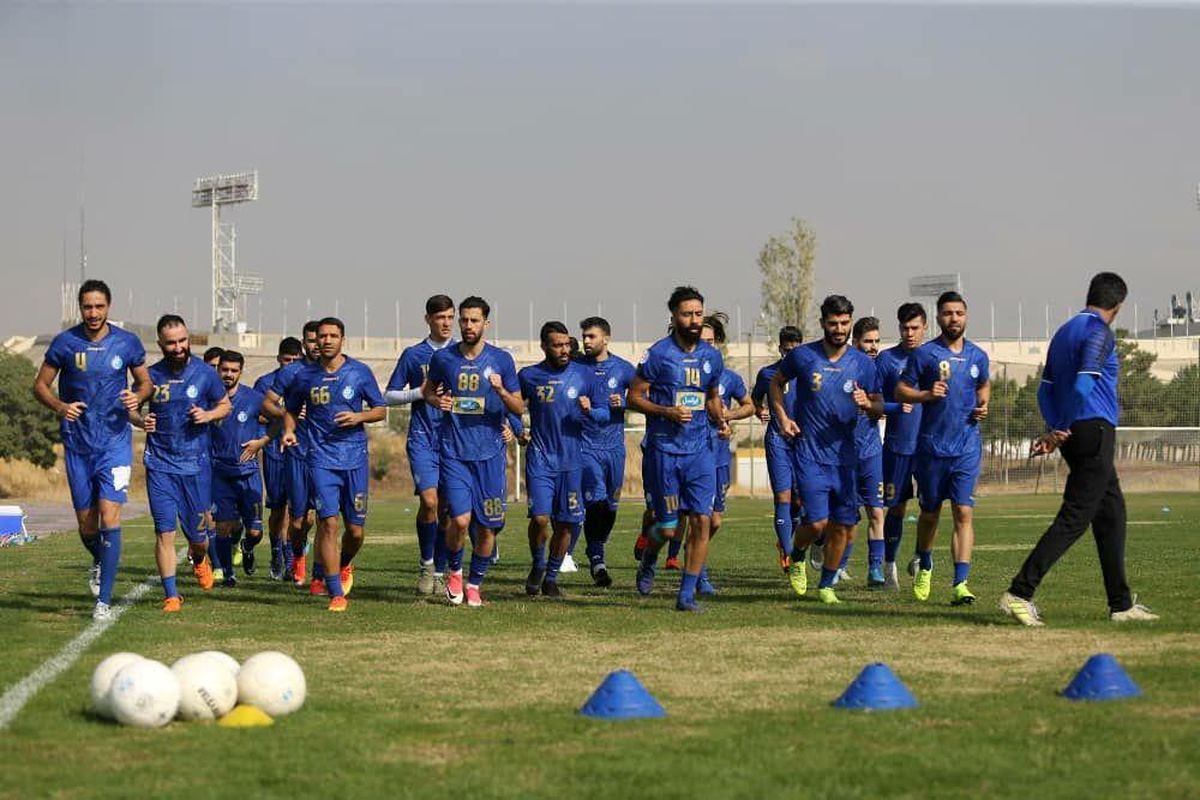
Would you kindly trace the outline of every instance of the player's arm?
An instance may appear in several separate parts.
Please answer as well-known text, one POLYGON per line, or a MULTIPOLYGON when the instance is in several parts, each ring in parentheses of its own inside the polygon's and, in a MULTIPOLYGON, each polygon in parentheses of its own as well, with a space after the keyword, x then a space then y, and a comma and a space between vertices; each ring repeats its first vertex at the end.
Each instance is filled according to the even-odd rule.
POLYGON ((718 435, 725 439, 729 438, 730 428, 725 416, 726 410, 720 395, 718 381, 714 380, 706 391, 706 397, 705 408, 711 424, 717 428, 718 435))
POLYGON ((945 381, 939 380, 934 382, 931 388, 927 390, 920 390, 916 384, 908 382, 910 378, 908 372, 898 381, 895 392, 897 398, 901 403, 923 404, 937 401, 946 396, 948 387, 945 381))
POLYGON ((736 408, 724 409, 724 417, 726 421, 731 422, 748 418, 756 413, 756 406, 751 400, 748 394, 744 393, 740 397, 735 395, 733 398, 736 404, 736 408))
POLYGON ((408 352, 407 348, 401 355, 385 389, 384 396, 387 405, 393 406, 406 405, 423 399, 423 385, 411 387, 405 377, 408 371, 408 352))
POLYGON ((521 388, 514 365, 510 357, 506 356, 499 371, 494 371, 488 376, 489 384, 498 395, 506 408, 511 413, 519 415, 524 413, 526 409, 525 401, 521 393, 521 388))
POLYGON ((769 389, 769 381, 765 375, 765 370, 760 370, 755 380, 754 387, 751 393, 751 398, 754 408, 754 412, 762 424, 768 423, 770 419, 769 399, 768 395, 769 389))
POLYGON ((365 381, 361 384, 361 399, 359 403, 360 411, 342 411, 334 416, 335 423, 340 427, 349 427, 377 422, 384 420, 387 414, 387 404, 372 374, 363 367, 362 372, 365 381), (367 406, 366 410, 361 409, 362 404, 367 406))
POLYGON ((33 395, 39 402, 57 415, 70 421, 78 420, 83 414, 87 408, 86 403, 79 401, 71 403, 66 403, 59 399, 54 390, 52 385, 58 374, 58 368, 48 363, 43 363, 40 368, 35 378, 32 388, 33 395))
POLYGON ((650 383, 639 374, 633 377, 628 389, 627 398, 629 407, 647 416, 662 417, 678 424, 685 424, 690 421, 692 414, 690 409, 674 406, 665 406, 652 402, 648 396, 650 383))
POLYGON ((991 390, 991 383, 990 379, 985 379, 976 389, 976 401, 975 406, 972 412, 972 418, 976 421, 981 421, 987 419, 991 390))
POLYGON ((284 402, 282 397, 273 387, 266 391, 265 398, 260 410, 263 415, 271 419, 282 420, 284 415, 284 402))
POLYGON ((610 418, 609 404, 610 399, 606 393, 607 389, 606 384, 594 378, 587 385, 587 390, 580 395, 578 405, 580 412, 599 424, 606 424, 610 418))
POLYGON ((789 379, 781 368, 776 371, 772 377, 768 390, 768 395, 770 403, 771 414, 776 420, 779 431, 786 437, 791 438, 800 434, 800 429, 797 423, 788 414, 784 401, 784 390, 789 379))
POLYGON ((232 405, 227 396, 223 396, 209 409, 204 409, 199 406, 193 406, 188 410, 188 415, 192 422, 196 424, 207 424, 227 417, 232 412, 232 405))
POLYGON ((153 384, 148 372, 148 368, 143 364, 139 364, 130 368, 130 373, 133 379, 132 386, 128 392, 135 396, 138 405, 147 400, 151 395, 153 391, 153 384))

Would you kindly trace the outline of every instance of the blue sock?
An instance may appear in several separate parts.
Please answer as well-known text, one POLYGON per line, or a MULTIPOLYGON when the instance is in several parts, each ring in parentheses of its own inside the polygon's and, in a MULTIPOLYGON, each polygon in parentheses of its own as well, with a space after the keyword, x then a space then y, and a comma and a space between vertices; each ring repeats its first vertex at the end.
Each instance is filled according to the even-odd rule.
POLYGON ((668 558, 670 559, 677 558, 683 545, 682 537, 676 536, 675 538, 671 539, 668 545, 668 558))
POLYGON ((931 570, 933 565, 933 560, 932 551, 920 551, 918 550, 916 554, 918 555, 920 569, 925 570, 931 570))
POLYGON ((819 588, 832 588, 834 584, 834 580, 839 570, 823 566, 821 572, 821 576, 819 584, 819 588))
POLYGON ((699 580, 699 574, 691 574, 685 572, 682 577, 679 593, 679 598, 694 599, 697 584, 699 580))
POLYGON ((101 551, 100 538, 99 534, 91 537, 85 537, 80 533, 80 540, 82 544, 92 557, 94 566, 101 563, 101 551))
POLYGON ((573 524, 571 527, 570 539, 567 553, 573 556, 578 541, 582 531, 582 526, 578 524, 573 524))
POLYGON ((793 530, 793 524, 790 512, 790 503, 775 503, 774 529, 779 545, 785 553, 789 552, 792 546, 793 530))
POLYGON ((703 582, 709 582, 709 575, 706 563, 701 569, 698 575, 698 581, 703 582))
POLYGON ((453 573, 462 571, 462 567, 465 548, 461 548, 453 552, 448 552, 447 563, 448 570, 453 573))
POLYGON ((232 536, 217 536, 216 541, 215 552, 216 560, 225 572, 226 580, 232 575, 232 562, 233 540, 232 536))
POLYGON ((885 549, 885 540, 868 540, 868 565, 870 569, 880 568, 884 559, 885 549))
POLYGON ((113 589, 118 569, 121 551, 122 541, 121 528, 102 529, 98 532, 101 551, 100 566, 100 586, 99 601, 111 605, 113 589))
POLYGON ((224 565, 221 561, 216 547, 217 537, 216 532, 210 530, 206 532, 207 552, 214 568, 224 569, 224 565))
POLYGON ((325 580, 325 571, 322 563, 319 557, 314 557, 314 561, 312 571, 312 580, 325 580))
POLYGON ((544 570, 546 566, 545 544, 538 545, 530 544, 530 549, 532 565, 534 569, 544 570))
POLYGON ((902 537, 904 521, 902 516, 889 513, 885 515, 884 528, 884 560, 889 563, 894 563, 902 537))
POLYGON ((968 579, 970 568, 970 562, 954 562, 954 570, 953 585, 957 585, 964 582, 968 579))
POLYGON ((490 565, 490 556, 482 556, 473 552, 471 557, 469 574, 468 579, 468 584, 477 587, 481 586, 490 565))
POLYGON ((272 558, 278 558, 282 559, 284 554, 284 543, 280 540, 271 540, 270 545, 272 558))
POLYGON ((422 563, 426 563, 435 558, 435 543, 439 535, 439 527, 436 520, 432 522, 423 522, 417 521, 416 526, 419 546, 420 558, 422 563))
POLYGON ((563 559, 551 556, 547 559, 546 566, 546 572, 544 580, 548 582, 555 583, 562 564, 563 559))
POLYGON ((292 571, 294 563, 294 554, 290 540, 284 539, 281 543, 281 551, 285 567, 285 574, 290 575, 292 571))
POLYGON ((586 554, 589 560, 589 564, 593 567, 603 563, 605 558, 605 547, 603 541, 598 541, 590 540, 586 542, 586 554))
POLYGON ((167 598, 178 596, 178 591, 176 587, 176 577, 174 575, 162 578, 162 584, 164 591, 164 596, 167 598))
POLYGON ((335 597, 344 596, 344 592, 339 573, 333 573, 325 578, 325 582, 327 593, 331 598, 335 597))
POLYGON ((854 548, 854 542, 848 542, 845 546, 843 555, 839 564, 838 569, 845 569, 849 562, 854 548))
POLYGON ((443 574, 446 572, 449 555, 445 542, 444 536, 439 528, 439 532, 435 539, 433 557, 435 574, 443 574))

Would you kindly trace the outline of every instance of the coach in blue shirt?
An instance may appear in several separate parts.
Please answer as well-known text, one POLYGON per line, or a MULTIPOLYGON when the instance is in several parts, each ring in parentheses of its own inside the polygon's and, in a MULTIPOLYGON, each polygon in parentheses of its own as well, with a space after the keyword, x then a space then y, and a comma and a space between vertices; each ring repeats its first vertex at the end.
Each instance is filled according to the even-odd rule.
POLYGON ((999 603, 1002 611, 1028 626, 1044 625, 1031 599, 1046 573, 1091 524, 1095 537, 1112 620, 1120 622, 1158 619, 1145 607, 1134 603, 1126 580, 1124 558, 1126 531, 1126 508, 1114 462, 1116 428, 1119 420, 1118 385, 1119 366, 1114 335, 1110 327, 1127 295, 1126 282, 1116 273, 1102 272, 1091 279, 1085 308, 1057 330, 1050 344, 1038 397, 1040 411, 1050 430, 1033 444, 1033 455, 1045 455, 1059 448, 1070 470, 1058 516, 1035 546, 999 603))

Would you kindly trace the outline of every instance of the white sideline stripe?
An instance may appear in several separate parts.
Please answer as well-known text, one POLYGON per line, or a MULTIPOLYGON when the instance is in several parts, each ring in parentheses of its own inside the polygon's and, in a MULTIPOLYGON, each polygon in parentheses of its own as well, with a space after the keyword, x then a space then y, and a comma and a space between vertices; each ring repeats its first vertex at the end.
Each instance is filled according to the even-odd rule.
MULTIPOLYGON (((108 620, 94 621, 53 656, 45 661, 26 677, 6 690, 0 698, 0 731, 7 729, 27 704, 43 688, 51 683, 74 664, 92 644, 104 634, 128 610, 160 581, 158 575, 152 575, 133 588, 112 607, 112 615, 108 620)), ((186 551, 185 547, 177 552, 177 562, 186 551)))

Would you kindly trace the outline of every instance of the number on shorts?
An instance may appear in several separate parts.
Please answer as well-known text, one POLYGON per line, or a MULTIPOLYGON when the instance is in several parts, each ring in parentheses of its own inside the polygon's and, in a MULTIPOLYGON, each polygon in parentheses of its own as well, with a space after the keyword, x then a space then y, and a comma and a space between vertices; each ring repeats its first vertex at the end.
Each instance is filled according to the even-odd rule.
POLYGON ((569 510, 573 511, 577 509, 579 505, 578 500, 578 494, 575 492, 568 492, 568 506, 569 510))
MULTIPOLYGON (((884 500, 885 496, 885 485, 882 481, 878 483, 877 490, 877 497, 880 501, 884 500)), ((894 493, 894 487, 893 489, 893 495, 894 493)))
POLYGON ((667 512, 674 512, 678 510, 679 506, 678 501, 678 496, 673 495, 663 497, 667 512))
POLYGON ((504 513, 504 507, 502 498, 488 498, 483 501, 484 514, 490 518, 502 517, 504 513))
POLYGON ((890 501, 894 499, 896 495, 896 488, 895 484, 889 482, 884 485, 885 492, 885 496, 886 500, 890 501))

